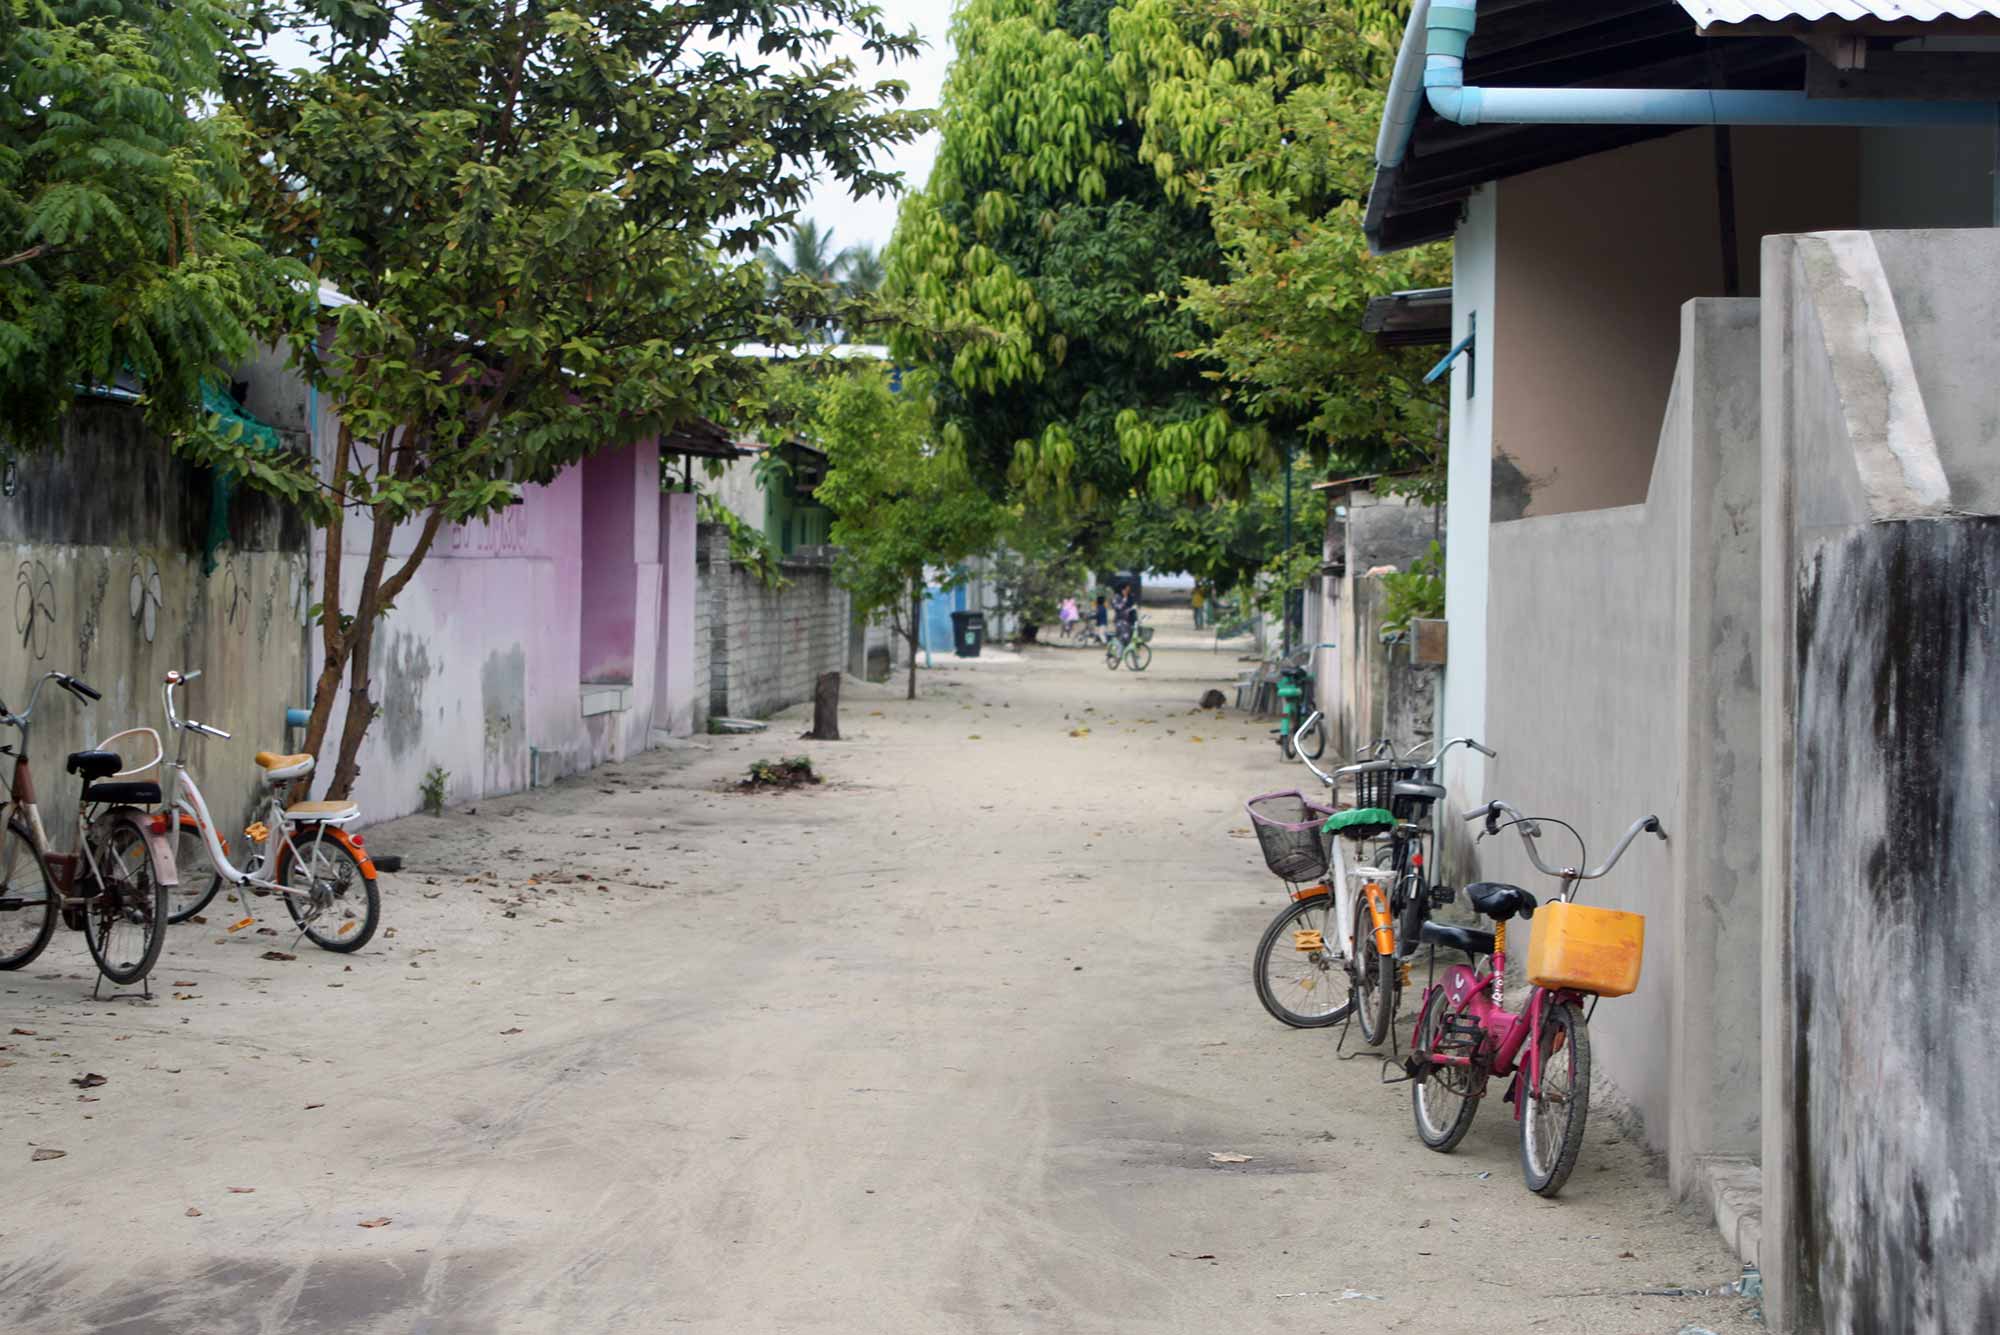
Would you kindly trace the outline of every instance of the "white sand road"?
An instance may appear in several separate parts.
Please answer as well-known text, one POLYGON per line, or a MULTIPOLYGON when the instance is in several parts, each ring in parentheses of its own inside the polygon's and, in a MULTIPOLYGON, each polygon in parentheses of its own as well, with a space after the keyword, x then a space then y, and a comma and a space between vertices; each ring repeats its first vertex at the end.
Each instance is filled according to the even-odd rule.
POLYGON ((350 960, 252 933, 175 928, 151 1000, 94 1001, 81 938, 62 932, 35 966, 0 978, 0 1324, 9 1335, 80 1332, 1058 1332, 1467 1331, 1669 1335, 1691 1323, 1727 1335, 1757 1329, 1741 1300, 1639 1296, 1644 1289, 1725 1284, 1737 1269, 1706 1221, 1675 1209, 1643 1153, 1599 1119, 1566 1196, 1544 1203, 1521 1186, 1510 1109, 1494 1097, 1458 1154, 1430 1154, 1412 1135, 1407 1087, 1380 1085, 1375 1061, 1336 1062, 1331 1034, 1283 1030, 1255 1002, 1248 955, 1281 895, 1243 829, 1242 797, 1310 776, 1282 768, 1261 724, 1191 706, 1241 669, 1187 635, 1142 676, 1104 671, 1100 655, 1049 650, 924 673, 920 701, 849 683, 841 743, 795 743, 796 716, 758 737, 701 739, 538 792, 371 829, 369 847, 404 854, 408 870, 385 879, 387 935, 350 960), (752 758, 803 751, 830 777, 823 788, 772 797, 725 791, 752 758))

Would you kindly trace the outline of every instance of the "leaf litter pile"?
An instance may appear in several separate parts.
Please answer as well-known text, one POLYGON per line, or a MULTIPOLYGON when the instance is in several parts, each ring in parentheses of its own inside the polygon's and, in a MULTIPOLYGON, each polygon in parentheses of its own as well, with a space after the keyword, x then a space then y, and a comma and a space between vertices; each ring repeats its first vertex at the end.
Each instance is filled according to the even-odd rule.
POLYGON ((736 790, 744 792, 778 792, 789 791, 820 784, 824 780, 815 770, 809 756, 795 756, 774 761, 761 759, 750 766, 746 777, 737 781, 736 790))

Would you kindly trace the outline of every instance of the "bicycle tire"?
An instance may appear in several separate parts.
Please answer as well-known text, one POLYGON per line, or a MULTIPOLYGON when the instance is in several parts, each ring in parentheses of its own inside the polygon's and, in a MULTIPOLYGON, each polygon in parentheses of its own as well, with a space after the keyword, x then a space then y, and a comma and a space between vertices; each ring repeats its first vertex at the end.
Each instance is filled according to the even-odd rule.
MULTIPOLYGON (((39 956, 52 938, 58 914, 58 894, 51 870, 24 823, 16 817, 7 822, 4 833, 10 845, 0 852, 0 868, 8 869, 7 885, 0 889, 0 896, 10 900, 25 897, 15 895, 15 882, 26 880, 30 874, 38 873, 42 910, 41 922, 30 937, 23 931, 20 939, 26 943, 12 946, 14 953, 0 959, 0 970, 13 970, 26 966, 39 956), (31 860, 30 867, 15 869, 12 865, 24 852, 31 860)), ((0 909, 0 915, 24 914, 14 925, 26 929, 34 910, 31 899, 15 907, 0 909)), ((0 933, 0 950, 9 949, 12 933, 0 933)), ((33 884, 20 888, 33 892, 33 884)))
POLYGON ((1304 753, 1307 758, 1315 761, 1320 759, 1326 746, 1327 734, 1324 718, 1315 721, 1307 731, 1304 753))
MULTIPOLYGON (((1323 941, 1329 929, 1337 936, 1340 926, 1331 920, 1337 909, 1333 895, 1314 896, 1286 905, 1265 929, 1253 956, 1253 984, 1260 1001, 1271 1016, 1289 1027, 1305 1029, 1327 1027, 1344 1021, 1353 1011, 1354 1001, 1351 986, 1345 1000, 1322 1014, 1294 1010, 1278 998, 1270 976, 1273 957, 1281 945, 1294 955, 1292 932, 1316 929, 1302 925, 1316 912, 1323 941)), ((1337 947, 1306 961, 1309 972, 1300 976, 1312 980, 1301 991, 1317 992, 1323 985, 1331 995, 1338 993, 1338 983, 1344 971, 1337 947)))
MULTIPOLYGON (((281 896, 295 924, 316 946, 334 953, 353 953, 369 943, 380 924, 380 895, 376 878, 345 843, 332 839, 317 840, 310 827, 292 831, 292 842, 305 857, 332 864, 323 868, 312 863, 300 863, 309 885, 315 885, 325 869, 343 887, 334 891, 332 906, 341 910, 334 921, 340 924, 328 932, 319 923, 320 915, 308 914, 308 905, 298 895, 286 893, 281 896), (332 866, 346 866, 346 874, 331 870, 332 866), (352 899, 357 883, 361 889, 358 897, 352 899)), ((294 861, 292 845, 281 848, 275 879, 290 886, 294 861)))
POLYGON ((1149 643, 1141 641, 1133 644, 1127 651, 1130 669, 1136 672, 1143 672, 1149 667, 1153 656, 1149 643))
POLYGON ((1108 670, 1116 671, 1120 665, 1123 655, 1116 641, 1107 644, 1106 657, 1106 666, 1108 670))
POLYGON ((1378 1046, 1388 1038, 1392 1024, 1397 965, 1392 953, 1386 956, 1378 951, 1367 895, 1356 896, 1353 970, 1355 1009, 1364 1042, 1370 1046, 1378 1046))
MULTIPOLYGON (((83 932, 87 947, 101 974, 112 983, 125 987, 145 979, 156 963, 164 943, 169 907, 169 888, 154 875, 150 848, 136 819, 114 813, 97 856, 98 867, 115 870, 116 884, 108 886, 98 881, 95 892, 83 907, 83 932), (127 928, 137 928, 139 938, 136 950, 130 943, 133 933, 127 928)), ((86 859, 78 865, 77 877, 93 876, 86 859)))
POLYGON ((1530 1190, 1544 1197, 1556 1197, 1568 1180, 1580 1153, 1588 1112, 1591 1059, 1587 1026, 1575 1004, 1560 1000, 1543 1010, 1540 1032, 1533 1038, 1541 1052, 1542 1089, 1531 1088, 1524 1074, 1519 1081, 1521 1158, 1524 1180, 1530 1190), (1566 1086, 1558 1101, 1549 1097, 1547 1079, 1552 1062, 1563 1072, 1566 1086), (1556 1104, 1544 1121, 1545 1105, 1556 1104))
POLYGON ((1293 760, 1296 755, 1293 735, 1292 718, 1288 710, 1280 719, 1277 742, 1280 748, 1282 758, 1287 761, 1293 760))
POLYGON ((1432 1064, 1421 1060, 1436 1049, 1438 1034, 1450 1003, 1444 987, 1435 985, 1427 993, 1412 1042, 1412 1110, 1418 1136, 1427 1147, 1439 1153, 1451 1153, 1465 1137, 1477 1113, 1484 1091, 1480 1072, 1471 1067, 1432 1064))
POLYGON ((168 920, 170 924, 183 923, 197 915, 211 903, 223 884, 221 873, 214 867, 213 858, 195 820, 184 814, 177 819, 174 849, 179 883, 169 895, 170 910, 168 920))

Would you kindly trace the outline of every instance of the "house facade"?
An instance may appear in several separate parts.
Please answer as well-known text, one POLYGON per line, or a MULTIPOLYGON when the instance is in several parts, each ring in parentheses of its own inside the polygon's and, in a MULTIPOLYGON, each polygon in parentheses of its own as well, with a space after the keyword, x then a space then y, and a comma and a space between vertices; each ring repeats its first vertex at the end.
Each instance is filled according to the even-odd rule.
MULTIPOLYGON (((1951 1091, 2000 1079, 1992 1047, 1969 1046, 1948 1017, 1999 1002, 2000 937, 1975 906, 1994 873, 1996 785, 1984 741, 2000 679, 1990 566, 2000 535, 2000 399, 1987 322, 2000 307, 2000 231, 1994 230, 2000 6, 1702 0, 1417 4, 1389 94, 1367 224, 1378 250, 1449 239, 1454 248, 1447 578, 1449 641, 1440 727, 1493 745, 1500 758, 1456 757, 1446 778, 1461 809, 1492 796, 1576 823, 1597 849, 1635 816, 1657 812, 1673 837, 1662 851, 1640 846, 1589 898, 1649 915, 1644 986, 1596 1013, 1600 1059, 1687 1197, 1706 1198, 1739 1248, 1760 1264, 1779 1328, 1950 1330, 2000 1318, 2000 1280, 1972 1240, 2000 1219, 2000 1118, 1951 1091)), ((1453 851, 1460 872, 1545 888, 1516 850, 1491 841, 1453 851)))

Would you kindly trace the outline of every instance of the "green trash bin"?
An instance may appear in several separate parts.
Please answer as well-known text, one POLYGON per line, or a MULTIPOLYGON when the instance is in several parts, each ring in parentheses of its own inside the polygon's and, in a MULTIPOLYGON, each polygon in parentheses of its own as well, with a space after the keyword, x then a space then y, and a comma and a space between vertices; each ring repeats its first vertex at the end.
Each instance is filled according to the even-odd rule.
POLYGON ((957 657, 968 658, 981 656, 985 632, 984 614, 978 611, 954 611, 951 615, 954 639, 954 652, 957 657))

